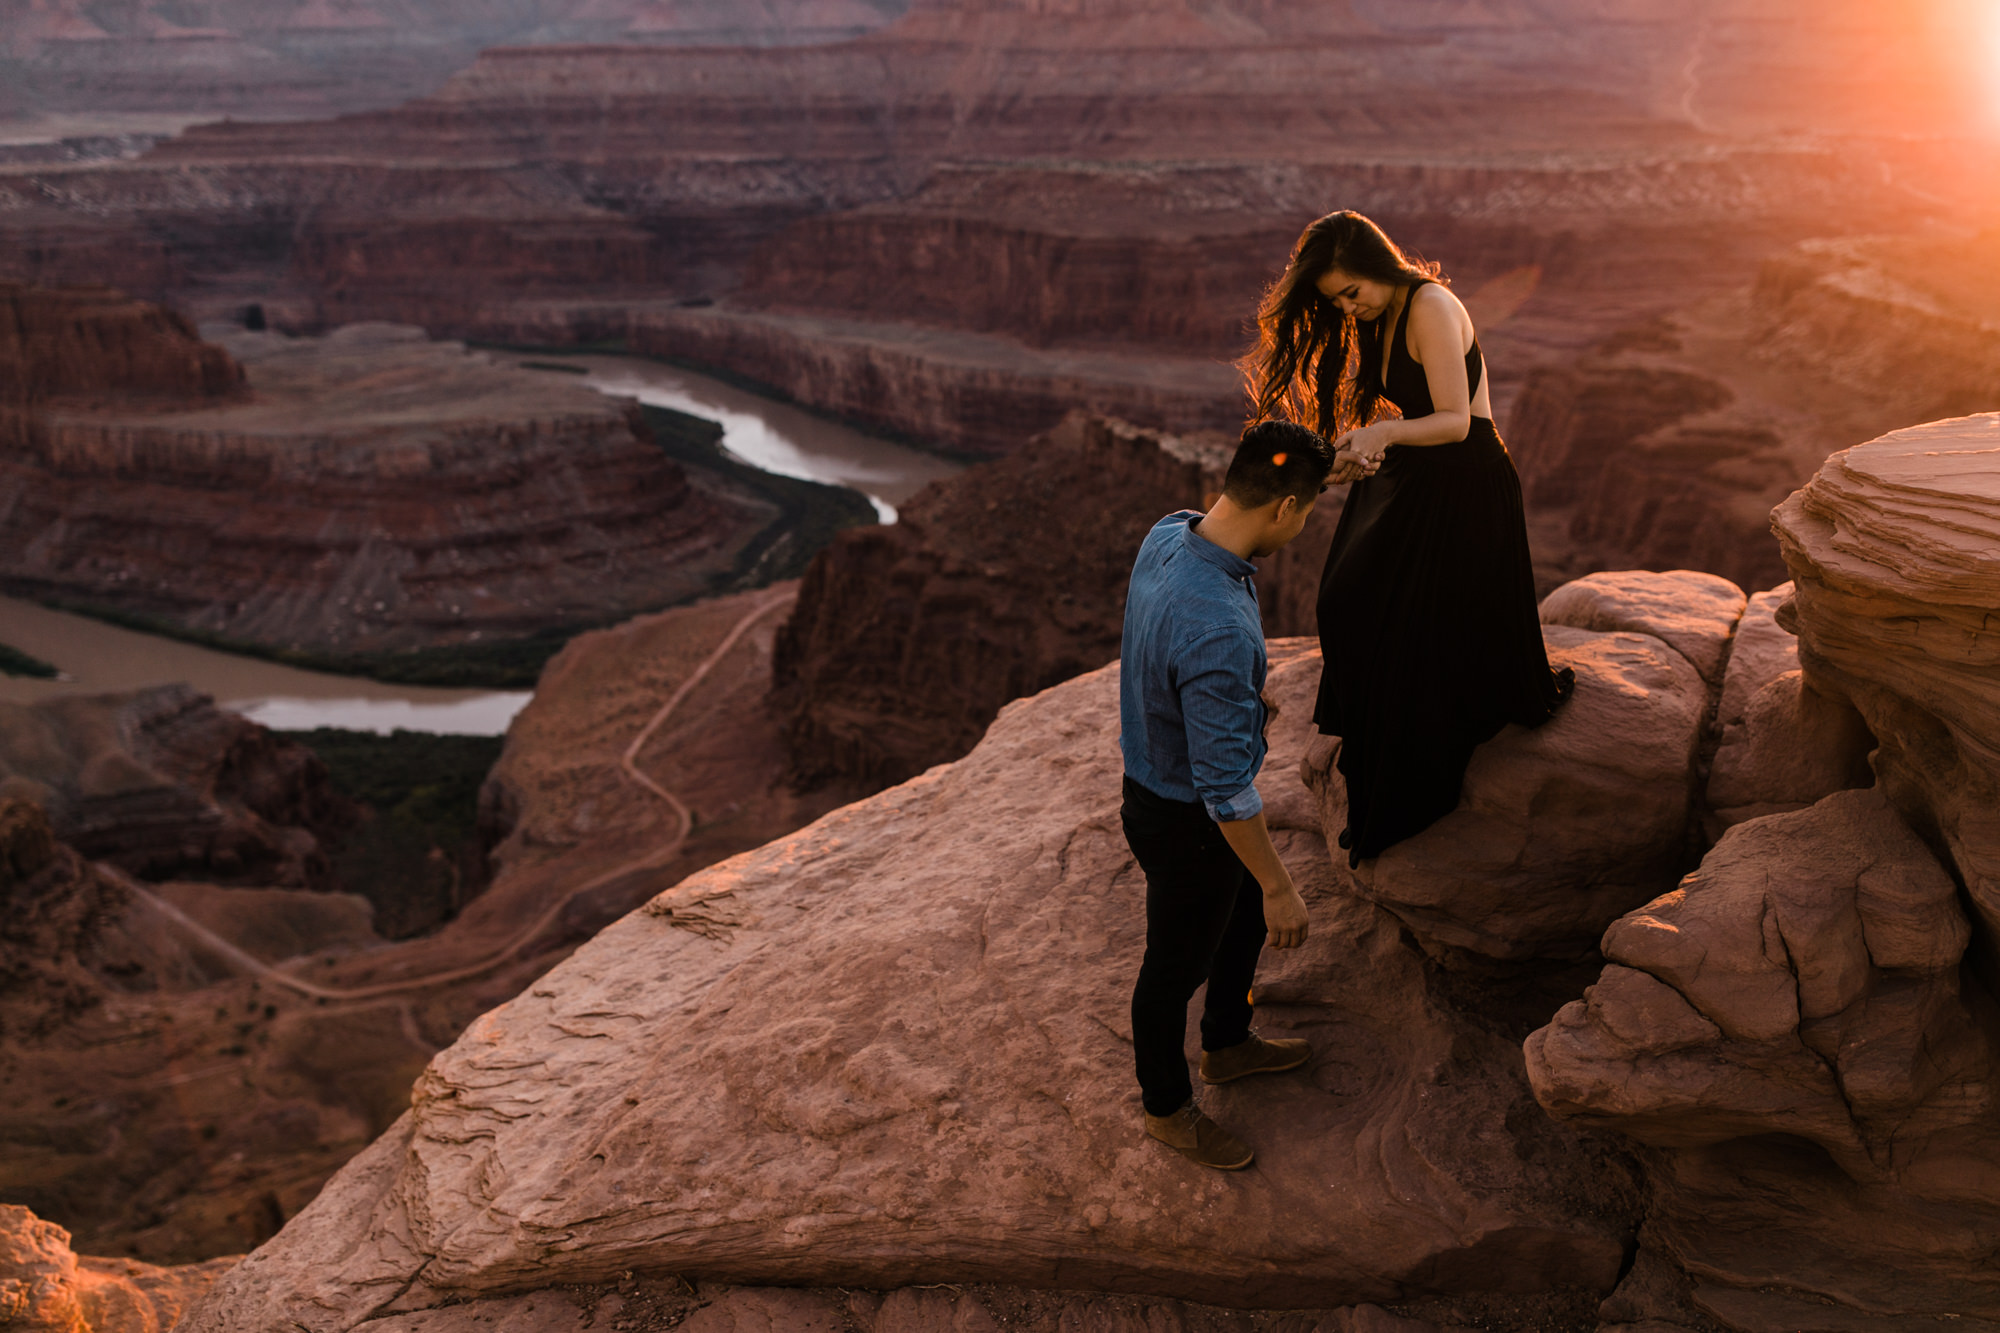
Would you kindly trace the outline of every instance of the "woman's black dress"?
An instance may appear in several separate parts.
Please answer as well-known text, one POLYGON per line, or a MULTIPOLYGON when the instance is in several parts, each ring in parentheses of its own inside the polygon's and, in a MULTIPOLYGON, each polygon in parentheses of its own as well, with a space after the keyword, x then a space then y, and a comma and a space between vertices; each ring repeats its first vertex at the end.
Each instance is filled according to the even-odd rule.
MULTIPOLYGON (((1325 566, 1317 608, 1324 666, 1314 721, 1322 732, 1343 738, 1337 763, 1347 786, 1349 827, 1341 839, 1353 865, 1420 831, 1456 807, 1471 752, 1510 721, 1531 727, 1547 720, 1573 687, 1572 671, 1552 672, 1541 634, 1519 477, 1491 419, 1474 416, 1465 441, 1435 446, 1390 446, 1377 473, 1351 486, 1325 566)), ((1435 411, 1423 370, 1409 354, 1406 343, 1409 299, 1388 342, 1384 394, 1411 420, 1435 411)), ((1469 387, 1476 396, 1484 364, 1476 339, 1466 358, 1469 387)))

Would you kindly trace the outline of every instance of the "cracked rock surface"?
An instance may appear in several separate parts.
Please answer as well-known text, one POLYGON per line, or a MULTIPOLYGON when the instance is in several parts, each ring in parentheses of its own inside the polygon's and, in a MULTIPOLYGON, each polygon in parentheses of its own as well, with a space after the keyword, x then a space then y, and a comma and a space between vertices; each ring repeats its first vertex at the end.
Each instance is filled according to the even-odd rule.
POLYGON ((1314 911, 1314 937, 1297 953, 1268 956, 1256 988, 1263 1032, 1307 1036, 1317 1053, 1303 1072, 1209 1090, 1204 1104, 1258 1148, 1259 1166, 1238 1176, 1202 1171, 1143 1138, 1131 1066, 1127 1002, 1141 947, 1143 884, 1118 832, 1117 668, 1094 672, 1007 708, 974 753, 691 877, 608 929, 433 1060, 401 1122, 339 1174, 315 1203, 223 1281, 182 1327, 189 1333, 286 1327, 328 1332, 483 1297, 651 1271, 733 1282, 889 1287, 978 1280, 1201 1300, 1238 1307, 1355 1304, 1432 1293, 1611 1289, 1629 1238, 1629 1180, 1601 1150, 1533 1110, 1513 1041, 1454 1016, 1430 995, 1421 958, 1384 911, 1336 892, 1312 800, 1294 776, 1306 745, 1318 654, 1296 639, 1273 644, 1274 749, 1263 780, 1276 835, 1314 911))

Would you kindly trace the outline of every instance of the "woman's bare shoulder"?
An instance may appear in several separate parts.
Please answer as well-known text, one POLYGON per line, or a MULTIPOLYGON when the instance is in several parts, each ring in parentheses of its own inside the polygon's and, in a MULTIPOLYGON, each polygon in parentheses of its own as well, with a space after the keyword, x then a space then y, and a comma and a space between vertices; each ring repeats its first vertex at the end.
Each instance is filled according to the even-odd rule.
POLYGON ((1412 318, 1420 318, 1427 315, 1455 319, 1465 316, 1466 312, 1463 304, 1452 290, 1439 281, 1432 281, 1419 286, 1411 296, 1412 318))
POLYGON ((1416 351, 1419 344, 1430 337, 1451 338, 1466 347, 1471 337, 1476 336, 1470 316, 1457 296, 1439 281, 1421 285, 1410 297, 1410 341, 1413 352, 1421 364, 1421 353, 1416 351))

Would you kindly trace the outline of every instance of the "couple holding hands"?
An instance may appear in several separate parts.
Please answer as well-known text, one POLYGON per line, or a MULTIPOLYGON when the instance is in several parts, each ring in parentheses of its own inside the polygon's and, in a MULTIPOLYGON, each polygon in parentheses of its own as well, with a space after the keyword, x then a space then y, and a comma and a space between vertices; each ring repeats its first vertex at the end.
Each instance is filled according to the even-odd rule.
POLYGON ((1323 574, 1316 612, 1324 667, 1313 721, 1323 734, 1341 737, 1337 767, 1347 787, 1349 825, 1337 838, 1353 867, 1453 810, 1472 751, 1507 724, 1540 725, 1570 694, 1572 673, 1551 671, 1541 636, 1519 479, 1492 421, 1489 387, 1473 321, 1430 264, 1413 261, 1365 216, 1339 211, 1309 225, 1259 309, 1259 345, 1243 362, 1254 407, 1218 499, 1205 514, 1185 510, 1162 519, 1144 539, 1130 579, 1121 655, 1122 826, 1147 882, 1147 943, 1132 1002, 1133 1039, 1147 1133, 1203 1165, 1230 1171, 1250 1165, 1253 1150, 1199 1109, 1184 1052, 1189 1000, 1206 983, 1199 1074, 1209 1084, 1301 1067, 1312 1054, 1303 1040, 1265 1040, 1251 1031, 1251 988, 1262 947, 1297 948, 1310 929, 1306 909, 1269 837, 1255 780, 1265 756, 1264 639, 1251 564, 1299 535, 1326 485, 1351 482, 1323 574))

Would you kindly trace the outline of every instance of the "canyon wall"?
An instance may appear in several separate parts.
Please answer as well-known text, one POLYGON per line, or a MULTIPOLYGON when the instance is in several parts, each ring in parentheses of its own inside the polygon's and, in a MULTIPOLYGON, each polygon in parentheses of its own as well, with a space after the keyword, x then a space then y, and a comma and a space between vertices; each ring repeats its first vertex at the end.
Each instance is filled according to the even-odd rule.
POLYGON ((0 71, 14 94, 0 114, 62 122, 121 113, 134 122, 151 113, 294 117, 387 106, 430 91, 488 46, 520 41, 625 41, 639 43, 778 44, 843 40, 873 30, 902 12, 901 0, 773 0, 663 4, 642 0, 366 0, 360 2, 207 0, 193 5, 145 1, 108 7, 75 0, 14 0, 0 10, 0 71))
MULTIPOLYGON (((792 520, 717 469, 692 472, 658 448, 636 405, 389 326, 352 326, 322 340, 222 332, 231 351, 197 342, 175 325, 165 353, 109 351, 75 374, 118 386, 117 394, 70 392, 13 418, 18 441, 2 460, 10 497, 0 512, 0 585, 18 595, 73 601, 271 650, 360 659, 442 647, 475 648, 558 628, 592 624, 691 597, 737 578, 792 520), (154 379, 192 378, 195 396, 174 402, 123 402, 154 379)), ((64 388, 63 368, 100 333, 96 309, 78 297, 17 297, 58 311, 48 319, 69 337, 27 333, 52 369, 28 368, 34 382, 64 388)))
POLYGON ((109 289, 49 291, 0 282, 0 405, 17 410, 59 399, 77 399, 94 403, 124 401, 205 404, 241 393, 244 370, 224 349, 202 341, 185 319, 167 309, 127 298, 109 289))
POLYGON ((1695 567, 1761 587, 1785 577, 1784 565, 1768 540, 1766 514, 1834 451, 1902 426, 1942 416, 2000 408, 2000 232, 1971 237, 1899 238, 1807 243, 1768 261, 1746 288, 1610 337, 1571 364, 1539 369, 1522 390, 1511 414, 1509 437, 1543 536, 1541 555, 1566 575, 1604 566, 1695 567))
MULTIPOLYGON (((1228 435, 1173 437, 1079 414, 1006 456, 935 484, 903 506, 896 525, 844 533, 813 563, 780 638, 774 673, 775 704, 785 715, 793 781, 812 786, 837 778, 877 787, 897 782, 969 752, 1004 705, 1117 659, 1126 585, 1138 546, 1157 520, 1177 510, 1203 508, 1219 490, 1236 442, 1228 435)), ((1344 487, 1321 497, 1305 535, 1262 565, 1257 583, 1267 631, 1278 636, 1313 632, 1320 568, 1344 494, 1344 487)))
POLYGON ((1226 370, 1256 296, 1303 222, 1337 204, 1366 210, 1451 271, 1481 321, 1503 411, 1532 363, 1747 280, 1760 260, 1802 237, 1900 229, 1957 207, 1908 153, 1878 162, 1880 145, 1814 143, 1748 114, 1719 129, 1703 117, 1739 101, 1761 11, 1743 4, 1695 19, 1669 6, 1508 8, 1503 22, 1453 10, 1132 2, 1070 10, 1017 4, 923 6, 856 41, 792 47, 526 46, 493 50, 430 97, 330 123, 224 124, 196 128, 132 162, 0 172, 1 266, 37 281, 113 280, 217 316, 254 300, 290 329, 394 318, 450 336, 575 342, 607 338, 725 369, 864 424, 969 452, 992 452, 1053 425, 1075 405, 1180 431, 1222 424, 1240 409, 1226 370), (1682 77, 1711 29, 1732 34, 1716 56, 1733 72, 1692 112, 1682 77), (1479 290, 1503 278, 1511 295, 1480 309, 1479 290))

